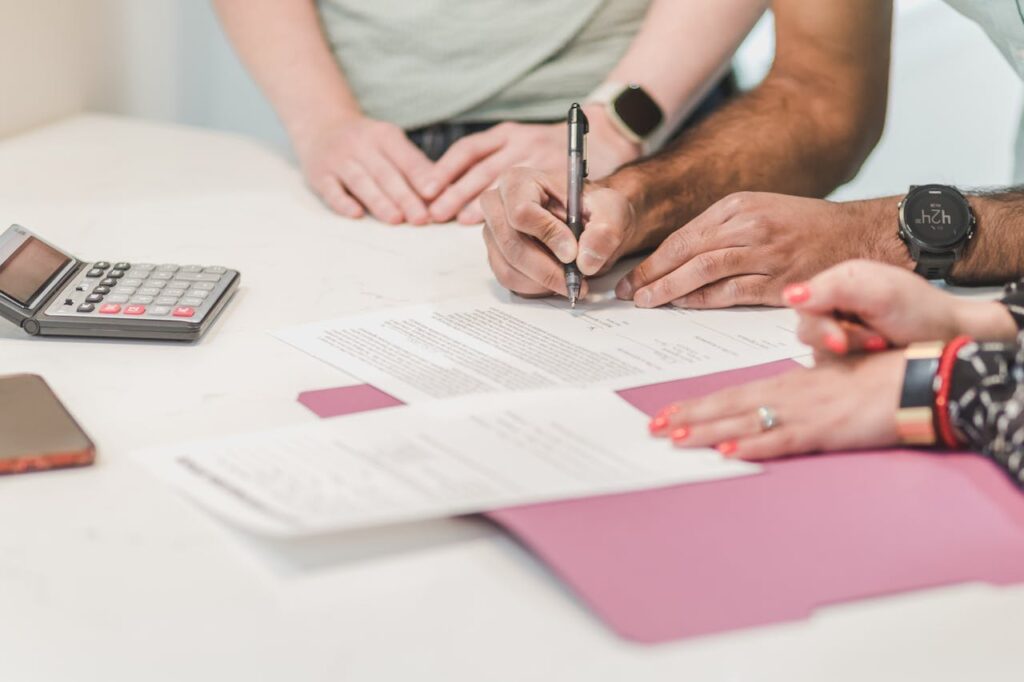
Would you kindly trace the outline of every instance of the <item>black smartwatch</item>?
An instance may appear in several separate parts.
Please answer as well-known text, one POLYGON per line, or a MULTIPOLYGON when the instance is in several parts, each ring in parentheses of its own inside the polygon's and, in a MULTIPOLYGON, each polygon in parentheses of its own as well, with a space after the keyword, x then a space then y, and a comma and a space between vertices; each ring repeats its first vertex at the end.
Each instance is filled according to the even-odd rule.
POLYGON ((915 271, 930 280, 947 278, 952 267, 963 255, 967 245, 974 234, 976 225, 975 216, 969 202, 956 188, 943 185, 932 184, 921 186, 912 186, 899 205, 899 236, 907 246, 916 265, 915 271))

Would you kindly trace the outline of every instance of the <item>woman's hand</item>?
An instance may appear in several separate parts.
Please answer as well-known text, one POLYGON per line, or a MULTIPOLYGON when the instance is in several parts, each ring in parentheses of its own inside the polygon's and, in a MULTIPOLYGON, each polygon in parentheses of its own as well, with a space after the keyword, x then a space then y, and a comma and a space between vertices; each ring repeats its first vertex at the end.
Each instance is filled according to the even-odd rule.
POLYGON ((891 446, 898 442, 896 419, 904 372, 904 357, 897 351, 848 358, 809 369, 799 369, 776 377, 721 391, 701 399, 679 402, 667 406, 649 423, 653 436, 669 438, 679 447, 716 447, 724 456, 750 460, 757 460, 823 451, 837 451, 891 446), (764 430, 759 409, 762 405, 775 413, 776 425, 769 430, 764 430))
POLYGON ((407 222, 417 225, 427 224, 431 218, 425 203, 435 196, 428 191, 433 164, 406 136, 399 126, 359 116, 355 116, 327 125, 319 126, 315 132, 296 141, 296 148, 307 182, 330 208, 344 216, 358 218, 368 212, 380 221, 392 224, 407 222))
POLYGON ((877 351, 893 346, 902 347, 917 341, 947 341, 963 333, 983 340, 1012 340, 1018 331, 1004 305, 958 298, 933 286, 921 277, 905 269, 866 260, 852 260, 828 269, 805 283, 791 285, 783 291, 784 300, 800 314, 799 339, 819 352, 840 355, 860 350, 877 351))
MULTIPOLYGON (((439 159, 430 176, 430 184, 445 188, 430 206, 430 214, 435 222, 447 222, 455 219, 464 224, 476 224, 485 218, 478 200, 482 193, 496 186, 502 174, 514 167, 523 166, 562 178, 567 172, 566 124, 562 123, 550 124, 528 124, 507 122, 460 139, 439 159)), ((625 139, 608 118, 602 107, 585 107, 590 124, 588 143, 588 167, 590 180, 606 176, 623 164, 638 158, 641 152, 640 147, 625 139)))

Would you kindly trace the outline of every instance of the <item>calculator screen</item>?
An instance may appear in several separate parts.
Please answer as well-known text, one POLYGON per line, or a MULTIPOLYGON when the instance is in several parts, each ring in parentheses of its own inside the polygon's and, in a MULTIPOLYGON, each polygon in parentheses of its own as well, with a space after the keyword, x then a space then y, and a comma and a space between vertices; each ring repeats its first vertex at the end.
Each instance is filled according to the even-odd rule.
POLYGON ((0 292, 24 306, 28 306, 34 297, 44 288, 47 283, 69 263, 71 258, 33 237, 28 237, 7 259, 0 264, 0 292))

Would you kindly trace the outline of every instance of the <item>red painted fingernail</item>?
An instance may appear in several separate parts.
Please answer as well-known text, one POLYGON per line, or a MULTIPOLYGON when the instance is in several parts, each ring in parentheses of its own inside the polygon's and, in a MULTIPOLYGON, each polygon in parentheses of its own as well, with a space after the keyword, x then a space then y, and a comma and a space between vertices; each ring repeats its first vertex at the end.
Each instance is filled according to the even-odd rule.
POLYGON ((690 434, 690 429, 686 427, 681 427, 674 430, 671 434, 671 438, 673 442, 678 443, 683 441, 687 439, 690 434))
POLYGON ((668 419, 664 416, 658 416, 650 421, 649 425, 649 429, 651 433, 655 433, 664 429, 668 424, 668 419))
POLYGON ((726 456, 729 456, 737 450, 737 445, 736 441, 730 440, 731 441, 726 441, 717 445, 716 448, 720 453, 726 456))
POLYGON ((805 284, 793 284, 784 288, 783 293, 784 298, 791 304, 797 304, 802 303, 808 300, 810 296, 810 290, 805 284))
POLYGON ((888 346, 886 339, 880 336, 872 336, 865 340, 864 345, 865 349, 872 351, 880 351, 885 350, 888 346))
POLYGON ((847 350, 847 345, 845 339, 835 334, 830 334, 825 337, 824 341, 825 345, 832 353, 840 355, 845 354, 847 350))

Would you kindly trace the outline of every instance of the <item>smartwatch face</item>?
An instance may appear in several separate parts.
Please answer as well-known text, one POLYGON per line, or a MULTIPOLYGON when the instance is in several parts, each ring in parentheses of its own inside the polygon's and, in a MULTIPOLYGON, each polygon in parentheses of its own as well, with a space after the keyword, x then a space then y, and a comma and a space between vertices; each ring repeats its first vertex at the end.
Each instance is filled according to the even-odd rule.
POLYGON ((631 86, 625 89, 613 102, 613 106, 620 119, 628 125, 636 135, 642 138, 647 137, 661 124, 663 116, 659 107, 648 94, 638 87, 631 86))
POLYGON ((920 188, 912 192, 907 198, 904 204, 904 220, 913 236, 928 246, 937 247, 946 247, 956 244, 966 236, 970 227, 970 212, 966 201, 961 195, 944 188, 920 188))

